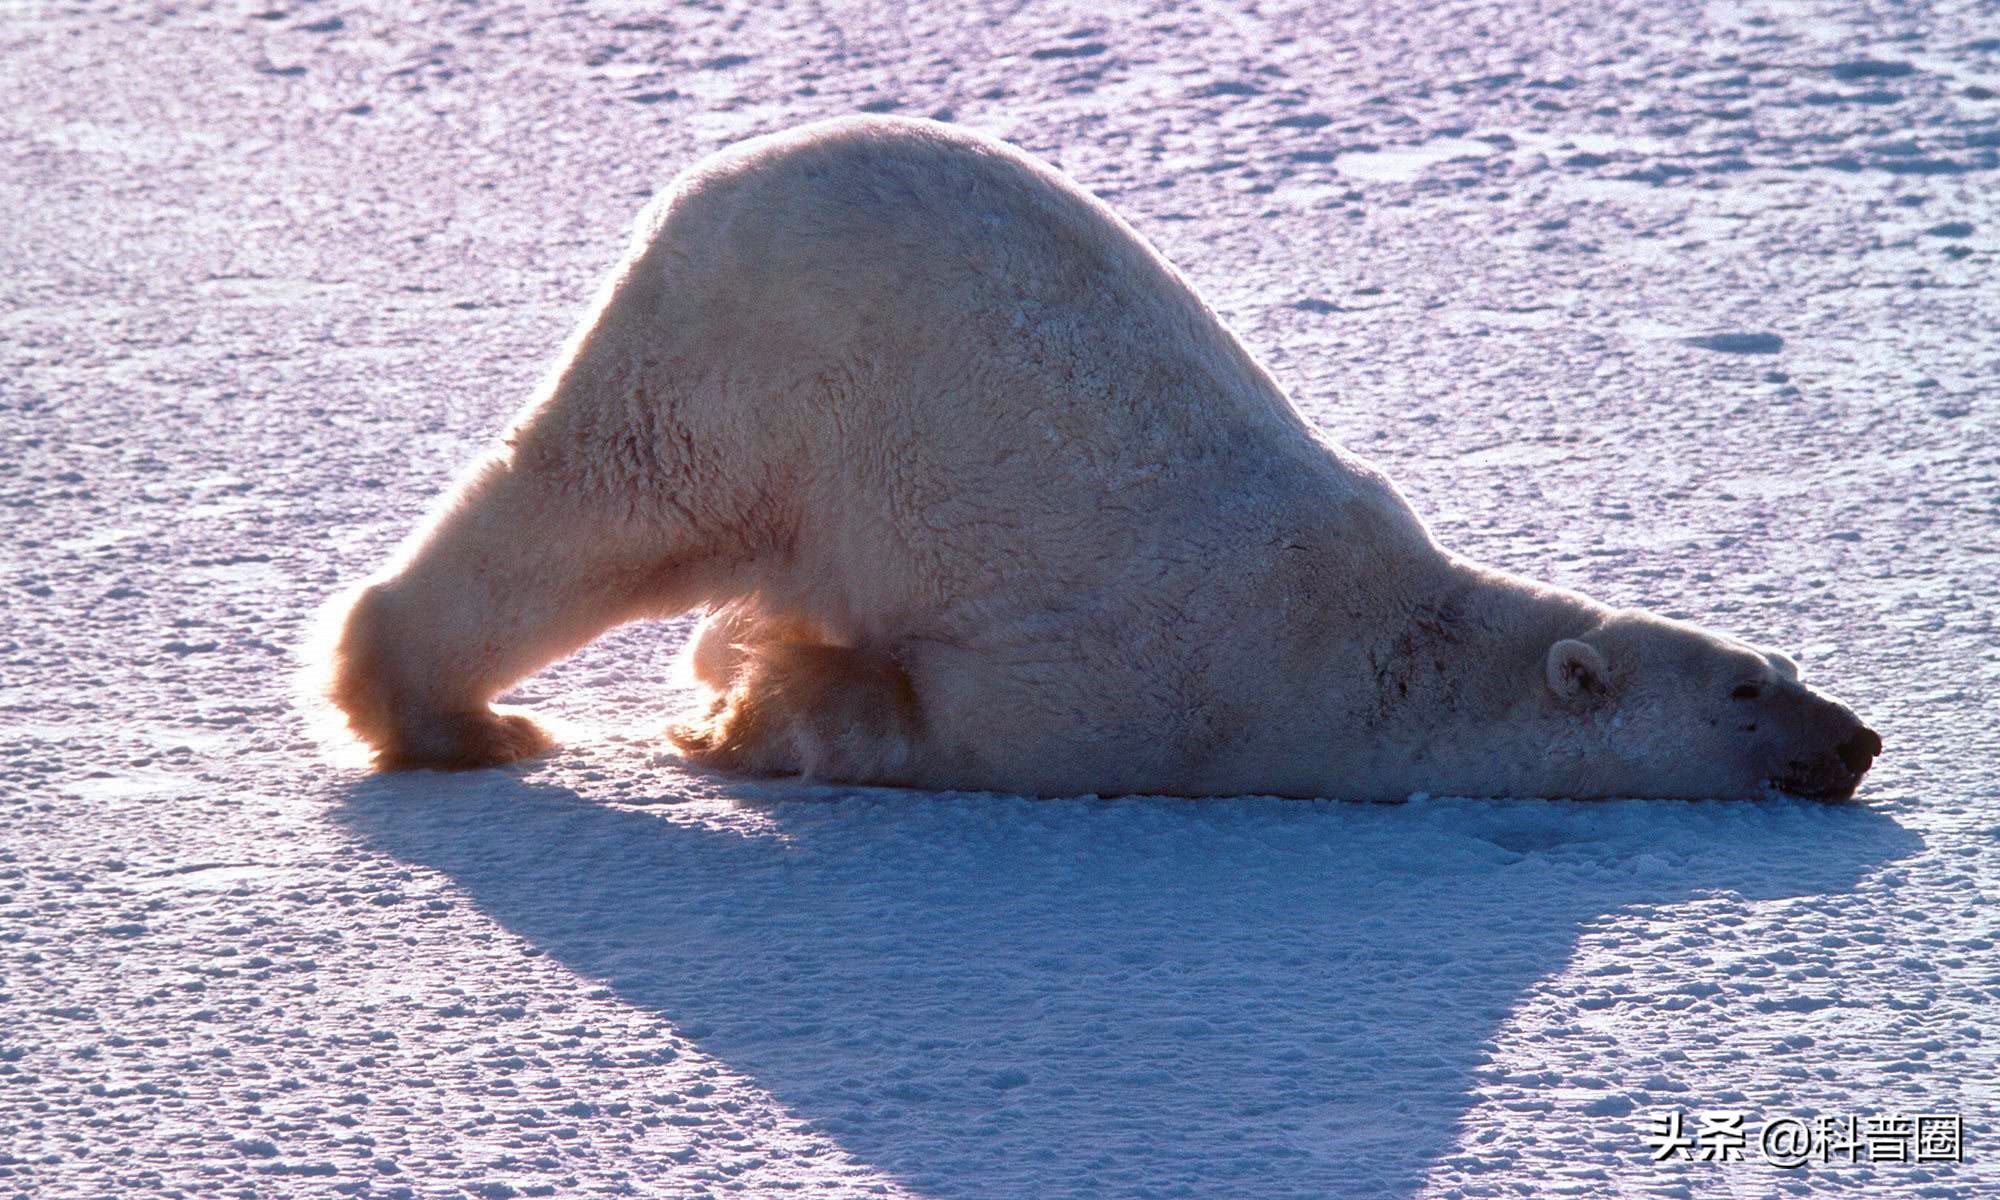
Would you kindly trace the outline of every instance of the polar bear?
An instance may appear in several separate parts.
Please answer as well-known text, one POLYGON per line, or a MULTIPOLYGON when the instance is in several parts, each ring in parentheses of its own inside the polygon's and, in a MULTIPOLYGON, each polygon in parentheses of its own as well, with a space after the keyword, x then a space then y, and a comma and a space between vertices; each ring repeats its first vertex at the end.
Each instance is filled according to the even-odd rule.
POLYGON ((849 782, 1039 794, 1267 794, 1385 799, 1421 792, 1473 796, 1848 797, 1881 746, 1850 709, 1806 687, 1783 654, 1484 567, 1442 548, 1385 475, 1322 436, 1173 267, 1105 205, 1050 167, 1004 143, 933 121, 858 117, 744 142, 688 168, 643 214, 633 243, 540 393, 385 571, 350 595, 331 664, 331 695, 383 768, 490 766, 539 753, 550 743, 531 721, 488 706, 509 685, 621 622, 708 610, 692 661, 713 702, 669 736, 697 764, 849 782))

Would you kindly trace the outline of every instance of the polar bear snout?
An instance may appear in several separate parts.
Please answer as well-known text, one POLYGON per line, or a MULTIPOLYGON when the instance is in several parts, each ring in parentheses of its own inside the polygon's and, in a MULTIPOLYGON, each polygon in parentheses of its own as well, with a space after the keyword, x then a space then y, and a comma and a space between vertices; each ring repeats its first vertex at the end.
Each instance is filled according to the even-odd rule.
POLYGON ((1817 752, 1789 759, 1773 782, 1782 791, 1812 799, 1844 800, 1852 796, 1884 746, 1880 736, 1843 705, 1808 694, 1806 706, 1817 752))

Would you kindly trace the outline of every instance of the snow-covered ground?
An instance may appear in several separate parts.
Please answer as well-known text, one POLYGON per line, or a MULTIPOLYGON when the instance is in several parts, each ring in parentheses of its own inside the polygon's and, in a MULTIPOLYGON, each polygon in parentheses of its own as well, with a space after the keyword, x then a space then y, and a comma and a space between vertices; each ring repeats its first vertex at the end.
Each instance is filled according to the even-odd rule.
POLYGON ((2000 644, 1992 613, 2000 569, 2000 14, 1992 5, 1510 0, 1325 4, 664 5, 296 4, 0 8, 0 582, 0 1195, 1089 1197, 1992 1195, 2000 1191, 2000 644), (1110 199, 1185 270, 1328 430, 1391 470, 1448 544, 1505 566, 1789 647, 1882 731, 1888 749, 1855 805, 1051 800, 757 786, 683 771, 656 731, 687 698, 669 667, 682 625, 624 630, 521 690, 569 736, 560 755, 517 771, 377 778, 325 758, 292 698, 292 656, 319 601, 373 566, 535 383, 648 193, 690 159, 742 136, 857 109, 945 116, 1022 142, 1110 199), (1966 1162, 1772 1166, 1753 1142, 1772 1117, 1962 1115, 1966 1162), (1656 1115, 1745 1112, 1749 1162, 1651 1161, 1656 1115))

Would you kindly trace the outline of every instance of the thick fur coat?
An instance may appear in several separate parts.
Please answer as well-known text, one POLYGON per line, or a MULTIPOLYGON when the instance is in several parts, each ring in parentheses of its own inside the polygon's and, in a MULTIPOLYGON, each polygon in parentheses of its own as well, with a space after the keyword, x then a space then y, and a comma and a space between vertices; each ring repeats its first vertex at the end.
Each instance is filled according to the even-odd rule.
POLYGON ((1806 689, 1783 655, 1479 567, 1442 549, 1381 472, 1324 439, 1179 274, 1111 210, 1047 166, 1004 144, 937 123, 881 118, 838 120, 743 144, 690 168, 644 213, 634 243, 543 391, 392 566, 354 594, 335 653, 333 695, 383 765, 485 766, 540 751, 547 739, 526 719, 493 714, 490 697, 615 623, 708 608, 693 664, 715 700, 671 735, 689 757, 726 768, 843 780, 1036 793, 1269 793, 1383 798, 1410 794, 1756 795, 1772 784, 1820 796, 1849 793, 1880 744, 1847 709, 1806 689))

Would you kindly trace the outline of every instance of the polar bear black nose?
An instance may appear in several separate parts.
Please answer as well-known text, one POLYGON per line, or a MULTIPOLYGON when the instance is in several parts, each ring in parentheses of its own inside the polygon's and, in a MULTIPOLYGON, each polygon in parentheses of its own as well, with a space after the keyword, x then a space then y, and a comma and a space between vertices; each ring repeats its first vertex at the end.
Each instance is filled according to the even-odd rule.
POLYGON ((1856 732, 1839 746, 1837 752, 1844 765, 1854 774, 1859 775, 1867 770, 1875 757, 1881 753, 1882 743, 1878 735, 1872 730, 1864 727, 1856 732))

